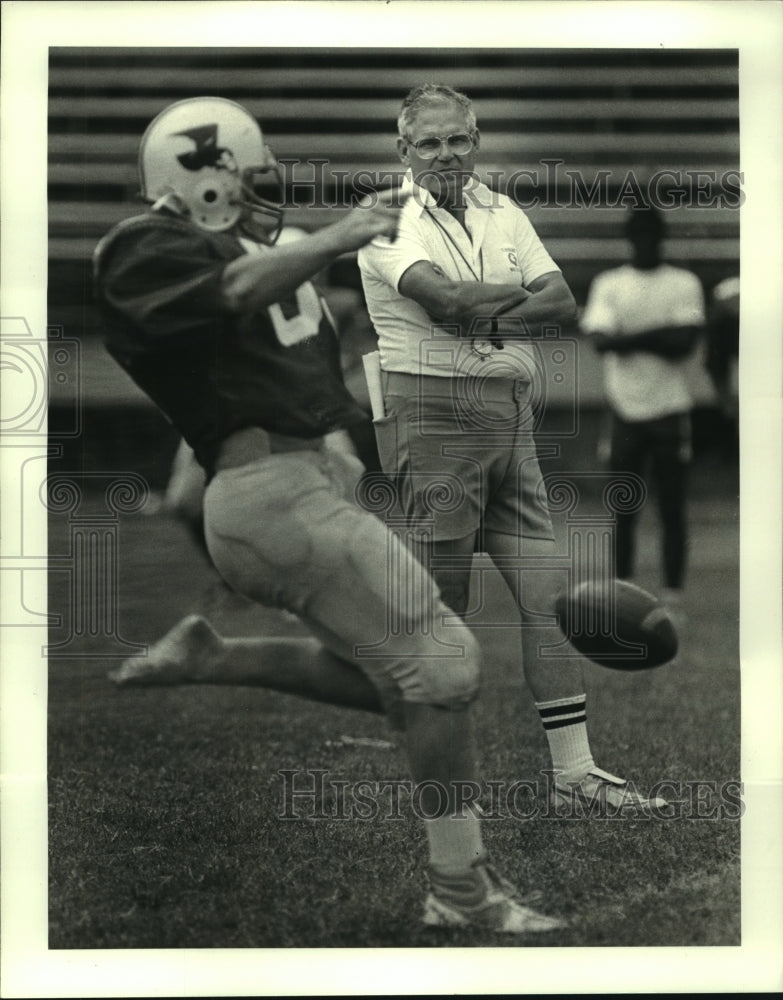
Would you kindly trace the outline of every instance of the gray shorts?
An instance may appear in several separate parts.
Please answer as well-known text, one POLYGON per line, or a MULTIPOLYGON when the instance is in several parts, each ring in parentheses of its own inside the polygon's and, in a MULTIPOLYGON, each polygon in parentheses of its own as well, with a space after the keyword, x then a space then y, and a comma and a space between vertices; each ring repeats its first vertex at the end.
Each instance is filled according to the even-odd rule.
POLYGON ((382 372, 386 416, 373 421, 382 469, 395 482, 401 514, 414 529, 430 531, 433 541, 458 539, 483 529, 521 537, 552 540, 554 535, 532 430, 531 382, 501 378, 451 378, 382 372))

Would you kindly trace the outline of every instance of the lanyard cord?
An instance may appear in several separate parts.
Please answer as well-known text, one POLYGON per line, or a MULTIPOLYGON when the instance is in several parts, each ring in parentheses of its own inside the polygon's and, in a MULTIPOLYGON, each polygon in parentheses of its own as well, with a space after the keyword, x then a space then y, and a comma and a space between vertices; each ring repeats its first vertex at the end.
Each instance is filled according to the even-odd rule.
MULTIPOLYGON (((446 245, 452 259, 456 263, 451 247, 452 245, 474 278, 479 283, 483 282, 483 250, 479 249, 479 261, 480 275, 475 271, 457 243, 448 231, 432 212, 429 207, 425 205, 425 210, 445 239, 446 245)), ((491 321, 490 332, 488 336, 489 350, 493 346, 499 350, 504 350, 503 340, 497 335, 498 326, 497 321, 494 317, 491 321)), ((474 340, 473 345, 474 352, 485 357, 489 351, 478 346, 474 340)))
POLYGON ((425 210, 429 218, 433 221, 443 237, 452 259, 455 260, 449 244, 454 247, 467 268, 473 277, 478 283, 483 282, 483 252, 480 248, 479 255, 479 260, 480 274, 477 274, 470 262, 465 256, 458 244, 449 232, 432 212, 429 206, 425 206, 425 210))

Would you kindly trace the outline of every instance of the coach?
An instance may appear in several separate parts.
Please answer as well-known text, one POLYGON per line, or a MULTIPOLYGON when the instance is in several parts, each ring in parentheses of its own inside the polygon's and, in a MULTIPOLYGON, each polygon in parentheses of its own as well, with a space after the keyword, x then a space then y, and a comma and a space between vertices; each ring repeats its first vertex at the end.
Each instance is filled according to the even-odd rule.
POLYGON ((481 140, 470 98, 446 86, 427 84, 413 89, 402 103, 398 121, 397 151, 408 170, 403 187, 413 194, 403 209, 396 240, 378 239, 361 249, 358 258, 368 310, 378 335, 385 413, 374 421, 381 465, 396 480, 404 513, 421 546, 418 554, 432 571, 447 605, 464 617, 468 610, 472 554, 486 551, 508 584, 521 613, 522 666, 547 734, 555 777, 553 800, 566 805, 574 797, 605 795, 612 804, 650 805, 629 783, 596 768, 589 745, 581 664, 549 618, 558 578, 543 569, 521 572, 520 556, 545 566, 556 547, 532 434, 537 362, 530 340, 547 328, 575 321, 575 302, 565 280, 522 211, 511 200, 479 183, 473 169, 481 140), (539 648, 557 646, 568 655, 540 657, 539 648))

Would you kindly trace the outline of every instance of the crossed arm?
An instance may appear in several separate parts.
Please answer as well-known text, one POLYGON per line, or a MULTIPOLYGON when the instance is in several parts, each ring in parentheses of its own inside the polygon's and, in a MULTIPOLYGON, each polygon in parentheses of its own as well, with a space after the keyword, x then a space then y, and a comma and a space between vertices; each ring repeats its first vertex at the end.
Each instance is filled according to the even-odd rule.
POLYGON ((568 324, 575 321, 576 309, 573 297, 560 272, 554 271, 540 276, 527 287, 511 284, 456 281, 446 278, 438 267, 427 261, 418 261, 403 274, 398 286, 400 294, 417 302, 436 321, 459 326, 461 335, 468 336, 480 320, 521 319, 523 323, 503 324, 503 340, 526 338, 540 333, 542 325, 555 323, 568 324))
POLYGON ((657 327, 634 334, 618 336, 611 336, 599 331, 591 335, 590 341, 601 354, 610 351, 622 354, 639 351, 644 351, 673 359, 684 357, 691 353, 702 330, 701 326, 693 325, 657 327))

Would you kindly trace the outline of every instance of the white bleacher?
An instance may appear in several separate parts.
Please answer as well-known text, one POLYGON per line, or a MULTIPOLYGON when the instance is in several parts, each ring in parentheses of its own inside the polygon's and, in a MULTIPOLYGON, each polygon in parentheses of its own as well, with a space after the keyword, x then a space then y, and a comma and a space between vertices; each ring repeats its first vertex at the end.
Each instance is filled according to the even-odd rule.
MULTIPOLYGON (((96 241, 112 224, 140 210, 135 162, 138 139, 147 121, 173 100, 206 93, 241 101, 258 117, 277 156, 293 162, 285 176, 300 188, 314 176, 309 157, 329 161, 319 176, 318 189, 326 205, 334 203, 334 178, 364 171, 401 172, 395 151, 395 121, 400 99, 411 86, 429 79, 463 88, 474 100, 482 133, 481 174, 506 179, 521 170, 539 172, 539 190, 523 179, 516 191, 528 201, 531 220, 568 277, 582 288, 592 271, 625 258, 627 250, 618 233, 623 213, 621 207, 546 207, 546 197, 562 202, 572 190, 566 171, 578 175, 588 187, 601 171, 608 171, 614 191, 630 170, 642 180, 660 170, 699 171, 718 180, 739 167, 739 131, 736 54, 721 52, 643 53, 587 50, 558 53, 500 50, 453 54, 420 50, 407 66, 401 53, 296 51, 290 55, 242 49, 51 49, 49 81, 49 253, 55 287, 59 267, 86 266, 96 241), (560 159, 558 185, 544 190, 547 176, 544 160, 560 159)), ((739 254, 739 212, 730 203, 668 211, 668 256, 694 265, 707 283, 736 269, 739 254)), ((331 221, 345 208, 291 208, 289 222, 311 230, 331 221)))

